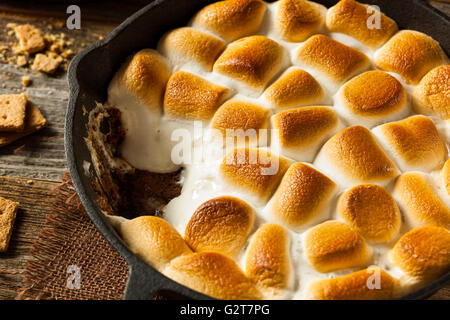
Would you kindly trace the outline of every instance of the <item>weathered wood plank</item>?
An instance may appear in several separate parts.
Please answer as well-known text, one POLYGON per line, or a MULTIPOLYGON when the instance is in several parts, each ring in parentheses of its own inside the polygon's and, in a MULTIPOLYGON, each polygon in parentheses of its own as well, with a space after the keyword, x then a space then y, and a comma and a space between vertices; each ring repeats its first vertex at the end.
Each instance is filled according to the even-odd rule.
POLYGON ((429 1, 431 5, 435 7, 439 10, 445 13, 449 16, 450 16, 450 0, 441 0, 439 1, 429 1))
POLYGON ((32 246, 45 222, 46 216, 50 211, 54 196, 53 189, 60 183, 47 181, 4 177, 0 177, 0 196, 19 202, 20 204, 8 252, 0 253, 0 271, 10 272, 16 274, 0 274, 0 299, 14 299, 17 294, 17 290, 21 288, 23 277, 22 273, 25 269, 27 261, 32 258, 29 255, 32 246))
POLYGON ((106 22, 120 22, 142 7, 151 2, 151 0, 142 0, 112 1, 107 2, 103 1, 91 1, 87 0, 83 1, 76 1, 76 2, 67 0, 51 1, 45 1, 38 6, 37 8, 35 0, 22 0, 19 2, 16 0, 1 0, 0 9, 6 10, 12 12, 23 13, 29 15, 34 15, 67 18, 66 9, 69 5, 76 3, 80 6, 83 20, 99 21, 106 22))

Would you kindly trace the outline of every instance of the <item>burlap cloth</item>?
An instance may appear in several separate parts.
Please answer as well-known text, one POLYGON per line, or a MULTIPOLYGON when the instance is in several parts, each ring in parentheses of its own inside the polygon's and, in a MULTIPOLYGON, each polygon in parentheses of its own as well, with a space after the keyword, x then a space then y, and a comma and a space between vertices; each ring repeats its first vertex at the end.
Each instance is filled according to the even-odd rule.
POLYGON ((31 252, 32 259, 28 262, 24 275, 25 288, 18 293, 18 299, 122 299, 128 274, 128 267, 125 261, 110 245, 96 228, 87 215, 73 187, 68 174, 66 174, 61 185, 56 190, 56 195, 51 212, 31 252), (72 265, 78 267, 80 271, 80 286, 78 290, 73 284, 68 286, 68 279, 71 274, 67 268, 72 265))

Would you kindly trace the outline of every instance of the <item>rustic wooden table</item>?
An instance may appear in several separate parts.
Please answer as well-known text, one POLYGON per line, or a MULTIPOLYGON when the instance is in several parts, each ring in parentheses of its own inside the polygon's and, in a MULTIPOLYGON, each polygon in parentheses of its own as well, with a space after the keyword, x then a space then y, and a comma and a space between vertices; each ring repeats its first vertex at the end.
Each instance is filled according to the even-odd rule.
MULTIPOLYGON (((63 141, 64 133, 64 120, 68 96, 68 92, 65 72, 49 77, 36 72, 19 68, 4 62, 0 62, 0 94, 15 92, 26 92, 31 99, 41 109, 49 124, 47 128, 0 149, 0 196, 20 202, 20 207, 9 249, 6 253, 0 253, 0 269, 14 274, 0 274, 0 299, 14 299, 23 284, 23 272, 30 257, 30 250, 40 230, 44 226, 46 216, 50 211, 53 198, 53 190, 60 182, 66 169, 66 164, 63 141), (26 88, 22 87, 21 78, 24 74, 32 78, 32 85, 26 88)), ((83 18, 81 30, 70 31, 62 27, 49 30, 47 25, 65 25, 65 6, 58 1, 38 6, 40 11, 36 11, 35 1, 13 1, 3 0, 0 6, 0 47, 15 41, 14 36, 8 33, 6 26, 9 22, 22 23, 28 22, 42 29, 55 34, 63 32, 70 38, 74 38, 74 48, 76 52, 85 45, 89 45, 108 33, 133 11, 151 1, 141 0, 121 1, 116 4, 110 2, 81 5, 83 18)), ((450 299, 450 284, 434 295, 431 299, 450 299)), ((450 4, 433 3, 441 10, 450 15, 450 4)))

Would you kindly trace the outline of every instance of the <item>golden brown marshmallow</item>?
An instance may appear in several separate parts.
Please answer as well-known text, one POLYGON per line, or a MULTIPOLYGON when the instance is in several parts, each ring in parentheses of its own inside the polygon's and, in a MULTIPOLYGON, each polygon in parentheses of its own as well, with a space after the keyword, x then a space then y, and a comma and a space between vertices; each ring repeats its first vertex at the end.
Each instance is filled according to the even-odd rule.
POLYGON ((199 206, 192 216, 185 230, 185 239, 189 246, 197 252, 204 251, 210 251, 219 252, 232 258, 236 257, 246 242, 249 233, 253 225, 254 217, 253 209, 245 202, 237 198, 229 196, 222 196, 208 200, 199 206))
POLYGON ((445 163, 442 169, 441 168, 441 173, 443 185, 448 195, 450 196, 450 157, 445 163))
POLYGON ((412 95, 413 101, 413 107, 415 112, 433 116, 437 116, 445 120, 450 119, 450 66, 449 64, 437 67, 428 72, 422 79, 419 84, 414 90, 412 95))
POLYGON ((218 73, 229 77, 255 90, 260 91, 264 88, 269 81, 280 69, 283 63, 284 57, 284 49, 276 42, 264 36, 257 35, 251 36, 237 40, 230 44, 220 56, 214 64, 214 71, 218 73))
POLYGON ((448 59, 437 41, 430 37, 420 32, 411 30, 402 30, 393 36, 377 53, 375 59, 375 64, 377 68, 390 72, 394 72, 400 74, 406 83, 411 84, 417 84, 428 71, 442 64, 448 63, 448 59))
POLYGON ((353 78, 343 85, 338 94, 338 102, 336 107, 341 116, 350 124, 358 124, 370 127, 389 121, 397 120, 409 114, 406 92, 400 82, 392 76, 382 71, 368 71, 353 78))
POLYGON ((363 53, 355 49, 345 45, 325 35, 318 34, 309 38, 299 49, 296 53, 294 59, 294 64, 303 67, 308 67, 313 69, 328 77, 334 82, 338 84, 342 83, 355 74, 369 67, 370 62, 367 56, 363 53))
POLYGON ((128 220, 120 224, 118 230, 124 241, 133 253, 137 255, 146 262, 158 270, 162 271, 170 261, 177 257, 189 254, 192 252, 189 248, 184 240, 181 236, 168 222, 161 218, 153 216, 143 216, 130 220, 128 220))
POLYGON ((259 130, 268 128, 269 121, 269 110, 253 103, 242 101, 234 100, 232 101, 228 101, 221 106, 217 111, 214 116, 211 123, 211 128, 219 130, 225 138, 227 133, 236 135, 239 139, 239 136, 248 137, 250 144, 257 144, 257 140, 259 136, 259 130))
POLYGON ((299 161, 311 162, 324 142, 338 131, 341 125, 338 117, 331 107, 313 106, 311 107, 305 107, 287 110, 276 114, 271 118, 272 124, 272 128, 276 130, 272 135, 272 148, 284 155, 299 161))
POLYGON ((270 297, 283 297, 282 290, 288 289, 291 279, 291 267, 289 251, 289 233, 282 227, 275 224, 265 224, 260 226, 252 238, 247 251, 245 263, 245 271, 247 276, 270 297))
POLYGON ((436 127, 432 121, 428 117, 417 115, 396 122, 392 122, 385 124, 373 129, 373 133, 377 136, 378 140, 393 160, 395 160, 400 169, 404 171, 418 170, 425 171, 433 170, 441 167, 447 157, 447 148, 436 127))
POLYGON ((394 238, 400 230, 401 224, 401 214, 395 201, 387 190, 377 185, 371 184, 362 184, 354 187, 346 191, 339 199, 337 208, 338 214, 367 240, 377 243, 381 243, 388 242, 394 238))
POLYGON ((336 184, 326 176, 308 165, 301 163, 296 163, 291 165, 284 176, 271 201, 270 206, 270 211, 273 217, 284 225, 294 230, 297 230, 313 222, 322 217, 322 213, 326 210, 327 205, 336 191, 336 184))
POLYGON ((232 186, 248 193, 256 197, 263 203, 271 196, 290 164, 290 161, 283 157, 275 155, 264 149, 248 148, 237 148, 228 153, 224 158, 220 167, 220 172, 224 182, 232 186))
POLYGON ((164 272, 164 274, 175 281, 192 289, 217 299, 246 300, 260 299, 261 295, 251 281, 244 274, 237 264, 231 259, 219 253, 213 252, 200 252, 178 258, 173 260, 164 272))
POLYGON ((287 109, 289 108, 313 104, 314 103, 320 103, 324 96, 324 92, 320 84, 307 72, 301 69, 293 67, 295 68, 290 68, 279 78, 265 90, 264 95, 265 99, 277 110, 287 109))
POLYGON ((193 74, 186 72, 180 71, 173 74, 168 81, 164 96, 164 112, 171 117, 193 120, 208 120, 212 118, 214 114, 229 94, 229 89, 215 84, 193 74))
POLYGON ((305 253, 308 260, 314 268, 321 272, 328 272, 336 270, 363 266, 369 263, 372 253, 370 248, 362 237, 346 223, 329 220, 312 228, 306 233, 305 240, 305 253))
POLYGON ((155 50, 149 49, 143 49, 128 59, 121 67, 114 77, 108 89, 108 103, 113 106, 119 105, 124 95, 128 96, 133 99, 138 103, 143 105, 152 111, 159 111, 166 83, 170 75, 170 71, 164 59, 155 50))
POLYGON ((426 226, 414 229, 403 235, 395 245, 391 252, 391 258, 394 264, 409 276, 421 280, 431 280, 436 278, 449 271, 450 267, 450 230, 440 227, 430 226, 426 226))
POLYGON ((369 28, 370 24, 375 22, 371 18, 374 14, 376 9, 369 10, 369 5, 362 4, 353 0, 341 0, 334 6, 329 9, 326 19, 326 25, 329 31, 334 32, 338 32, 346 34, 358 40, 371 49, 376 49, 386 42, 398 30, 397 23, 382 13, 379 13, 380 25, 369 28))
POLYGON ((387 273, 379 267, 369 267, 369 268, 352 273, 344 276, 316 281, 310 285, 308 292, 309 298, 317 300, 379 300, 392 299, 396 297, 397 280, 393 278, 387 273), (375 282, 374 277, 378 277, 378 284, 373 282, 375 282), (369 288, 370 283, 373 287, 369 288))
POLYGON ((374 183, 384 185, 394 178, 400 173, 397 167, 381 148, 372 134, 367 128, 360 126, 352 126, 340 131, 327 141, 316 158, 315 163, 317 167, 323 171, 339 184, 348 187, 363 183, 374 183))
POLYGON ((215 61, 225 48, 226 43, 220 39, 207 33, 188 27, 183 27, 168 32, 160 41, 157 49, 177 68, 187 63, 193 62, 206 71, 210 71, 215 61))
POLYGON ((450 210, 444 202, 436 192, 430 177, 425 174, 418 172, 407 172, 400 176, 397 180, 393 191, 393 195, 400 207, 405 217, 407 223, 413 227, 425 226, 428 225, 450 228, 450 210))
POLYGON ((324 24, 327 9, 322 5, 311 1, 299 0, 279 0, 275 20, 275 26, 277 33, 283 40, 293 42, 300 42, 305 40, 313 34, 319 31, 324 24))
POLYGON ((226 1, 220 1, 209 5, 205 7, 197 13, 192 22, 193 26, 208 30, 228 41, 232 41, 239 38, 255 33, 259 28, 263 18, 266 8, 264 2, 260 0, 228 0, 226 1))

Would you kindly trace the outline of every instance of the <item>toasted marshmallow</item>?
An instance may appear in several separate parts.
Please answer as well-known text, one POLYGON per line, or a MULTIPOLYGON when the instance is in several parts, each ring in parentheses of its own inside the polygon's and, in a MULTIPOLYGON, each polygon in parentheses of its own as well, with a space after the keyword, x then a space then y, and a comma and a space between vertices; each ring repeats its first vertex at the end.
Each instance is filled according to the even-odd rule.
POLYGON ((441 170, 441 174, 442 184, 445 190, 450 197, 450 157, 445 163, 442 169, 441 170))
POLYGON ((145 49, 140 51, 126 61, 115 75, 108 88, 108 104, 112 106, 119 106, 126 105, 132 101, 138 105, 143 105, 151 111, 157 111, 159 112, 166 83, 170 75, 170 70, 164 58, 158 54, 155 50, 149 49, 145 49))
POLYGON ((440 136, 438 130, 432 121, 426 116, 414 116, 395 122, 388 123, 380 126, 373 129, 373 132, 386 151, 397 164, 402 171, 410 171, 414 170, 427 171, 433 170, 441 167, 447 156, 447 150, 444 142, 440 136))
POLYGON ((171 117, 193 120, 210 120, 214 114, 222 103, 229 95, 229 89, 215 84, 193 74, 186 72, 180 71, 175 73, 169 78, 164 96, 164 113, 171 117))
POLYGON ((307 72, 301 69, 295 67, 291 67, 286 72, 264 91, 264 98, 277 110, 287 109, 289 108, 314 104, 320 104, 324 99, 324 91, 319 83, 307 72))
POLYGON ((260 0, 228 0, 226 1, 220 1, 209 5, 200 10, 193 19, 192 24, 195 27, 202 28, 214 33, 219 36, 228 41, 232 41, 239 38, 255 33, 259 28, 263 18, 266 8, 265 3, 260 0))
POLYGON ((384 186, 400 173, 397 167, 381 148, 372 134, 367 128, 360 126, 352 126, 340 131, 327 141, 320 151, 314 162, 317 167, 324 172, 339 184, 345 187, 351 187, 363 183, 373 183, 384 186))
POLYGON ((399 232, 401 225, 401 214, 394 199, 389 192, 382 187, 372 184, 362 184, 354 187, 342 194, 338 202, 337 210, 340 217, 348 223, 366 239, 375 243, 381 243, 388 242, 394 238, 399 232))
POLYGON ((400 74, 405 82, 409 84, 417 84, 428 71, 442 64, 448 63, 448 59, 437 41, 430 37, 420 32, 411 30, 402 30, 393 36, 377 53, 375 59, 375 63, 376 67, 386 71, 394 72, 400 74))
POLYGON ((296 42, 300 42, 306 40, 307 38, 321 29, 325 22, 325 18, 327 10, 324 6, 314 2, 302 0, 279 0, 275 20, 275 29, 279 37, 285 41, 296 42))
POLYGON ((433 69, 424 76, 417 87, 415 89, 412 95, 413 99, 413 107, 416 112, 432 116, 436 116, 446 120, 450 119, 450 65, 446 65, 440 66, 433 69))
POLYGON ((418 280, 432 280, 447 272, 450 267, 450 230, 440 227, 430 226, 426 226, 411 230, 401 237, 389 254, 394 264, 400 268, 407 275, 418 280))
POLYGON ((336 184, 326 176, 308 165, 301 163, 293 163, 287 171, 269 204, 269 209, 271 216, 282 224, 293 230, 299 230, 317 221, 326 219, 329 212, 328 204, 336 192, 337 188, 336 184))
POLYGON ((314 71, 313 76, 327 79, 331 84, 329 85, 330 89, 334 89, 351 77, 358 73, 367 69, 370 65, 370 61, 365 54, 355 49, 338 42, 327 36, 318 34, 311 37, 304 43, 300 47, 294 54, 293 58, 293 62, 300 67, 308 70, 314 71))
POLYGON ((237 146, 244 146, 248 143, 254 146, 265 143, 263 141, 259 141, 259 130, 267 128, 269 123, 269 110, 253 103, 235 100, 225 102, 215 114, 211 123, 211 128, 219 130, 225 138, 228 134, 232 136, 228 137, 232 139, 238 138, 237 146), (239 141, 240 138, 243 141, 239 141))
POLYGON ((253 196, 258 202, 265 202, 271 196, 290 164, 290 161, 283 157, 275 155, 264 149, 246 148, 237 148, 228 153, 224 158, 220 166, 220 172, 224 182, 232 186, 253 196))
POLYGON ((393 191, 393 195, 404 215, 406 221, 410 226, 415 227, 430 225, 445 227, 450 229, 450 210, 446 204, 439 195, 429 176, 425 174, 417 172, 408 172, 400 176, 397 180, 393 191))
POLYGON ((124 241, 133 253, 134 253, 147 263, 161 272, 170 261, 179 256, 186 255, 192 253, 184 240, 178 232, 164 219, 153 216, 142 216, 131 220, 127 220, 121 223, 118 227, 118 231, 124 241))
POLYGON ((370 128, 385 122, 397 120, 408 115, 409 111, 405 89, 397 79, 387 73, 380 71, 368 71, 351 79, 338 91, 336 98, 336 108, 339 114, 351 125, 359 124, 370 128))
POLYGON ((220 74, 227 76, 240 83, 256 91, 261 92, 265 87, 269 81, 280 69, 285 62, 285 53, 283 47, 276 42, 264 36, 251 36, 237 40, 229 45, 216 61, 214 65, 214 71, 220 74))
POLYGON ((243 201, 237 198, 229 196, 222 196, 211 199, 205 202, 197 208, 190 220, 185 231, 185 239, 189 246, 197 252, 204 251, 212 251, 219 252, 232 258, 236 257, 246 242, 248 236, 254 221, 254 213, 252 208, 243 201))
POLYGON ((158 45, 158 49, 171 63, 175 69, 179 69, 186 64, 194 66, 207 71, 210 71, 215 61, 225 48, 226 44, 223 40, 204 32, 188 27, 182 27, 168 32, 165 36, 162 37, 158 45))
POLYGON ((321 300, 382 300, 396 298, 397 280, 393 278, 387 273, 379 267, 374 266, 344 276, 328 279, 320 280, 311 284, 308 291, 308 295, 310 299, 321 300))
POLYGON ((260 299, 261 295, 254 285, 244 274, 237 264, 231 259, 219 253, 213 252, 200 252, 174 259, 164 271, 164 274, 175 281, 192 289, 218 299, 241 300, 247 300, 260 299))
POLYGON ((334 6, 329 9, 326 19, 326 27, 332 32, 338 32, 346 34, 358 40, 371 49, 376 49, 385 43, 398 29, 397 24, 391 19, 371 6, 352 0, 341 0, 334 6), (379 19, 379 25, 375 25, 376 21, 372 18, 376 12, 379 19))
POLYGON ((282 227, 275 224, 265 224, 260 226, 251 240, 246 254, 245 265, 245 274, 270 298, 281 298, 284 296, 283 291, 287 289, 290 285, 292 281, 292 274, 289 250, 289 233, 282 227))
POLYGON ((272 128, 275 130, 272 136, 271 146, 275 151, 298 161, 312 162, 321 146, 333 135, 340 130, 342 126, 336 113, 330 107, 315 106, 311 107, 305 107, 287 110, 276 114, 271 118, 272 128))
POLYGON ((327 221, 308 230, 305 237, 305 253, 308 260, 314 268, 321 272, 328 272, 336 270, 363 266, 369 263, 372 253, 371 249, 363 238, 358 233, 345 223, 337 221, 327 221))

